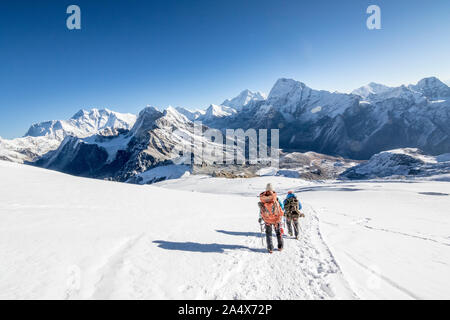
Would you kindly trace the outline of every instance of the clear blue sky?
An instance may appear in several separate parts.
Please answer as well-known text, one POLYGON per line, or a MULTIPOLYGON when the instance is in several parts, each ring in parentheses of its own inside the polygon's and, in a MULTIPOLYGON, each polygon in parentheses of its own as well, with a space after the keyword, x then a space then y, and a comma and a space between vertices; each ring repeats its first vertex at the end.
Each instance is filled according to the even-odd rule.
POLYGON ((414 82, 426 76, 436 75, 444 80, 450 79, 450 1, 378 0, 303 1, 299 0, 177 0, 143 1, 133 0, 41 0, 37 1, 1 0, 0 6, 0 136, 10 138, 23 135, 32 122, 54 119, 66 119, 81 108, 105 107, 122 112, 136 113, 148 104, 159 106, 171 105, 202 109, 212 103, 219 103, 247 88, 268 93, 274 82, 281 77, 290 77, 304 82, 313 88, 330 90, 347 91, 372 81, 393 85, 414 82), (80 5, 82 13, 82 31, 69 31, 66 27, 66 7, 71 4, 80 5), (382 30, 369 31, 366 27, 366 8, 371 4, 378 4, 382 11, 382 30))

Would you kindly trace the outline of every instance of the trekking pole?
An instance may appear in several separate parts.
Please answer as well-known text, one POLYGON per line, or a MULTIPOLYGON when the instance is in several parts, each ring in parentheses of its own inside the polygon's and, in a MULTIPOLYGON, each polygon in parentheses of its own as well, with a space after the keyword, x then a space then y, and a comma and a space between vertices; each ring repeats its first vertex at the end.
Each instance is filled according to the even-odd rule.
POLYGON ((260 230, 262 245, 264 248, 264 238, 263 229, 263 225, 264 224, 260 223, 260 230))
POLYGON ((303 235, 303 230, 301 226, 300 219, 298 222, 299 231, 300 230, 303 235))

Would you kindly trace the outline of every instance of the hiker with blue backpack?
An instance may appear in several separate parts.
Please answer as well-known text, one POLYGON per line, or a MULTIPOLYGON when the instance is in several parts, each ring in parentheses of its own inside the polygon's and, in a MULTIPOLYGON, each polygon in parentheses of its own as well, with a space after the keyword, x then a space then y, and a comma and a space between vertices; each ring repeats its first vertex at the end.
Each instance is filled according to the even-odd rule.
POLYGON ((301 213, 302 206, 296 195, 292 191, 288 191, 288 194, 284 202, 285 217, 289 235, 293 236, 292 226, 293 224, 295 237, 298 241, 299 235, 299 228, 298 221, 299 217, 304 217, 304 213, 301 213))

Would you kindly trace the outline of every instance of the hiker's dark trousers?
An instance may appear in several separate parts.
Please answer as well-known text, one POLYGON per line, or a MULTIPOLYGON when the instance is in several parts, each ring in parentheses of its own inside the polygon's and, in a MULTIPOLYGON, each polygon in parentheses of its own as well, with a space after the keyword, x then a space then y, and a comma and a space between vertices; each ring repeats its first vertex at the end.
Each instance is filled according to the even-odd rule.
POLYGON ((298 218, 292 217, 286 217, 286 222, 288 230, 289 235, 291 235, 293 234, 292 229, 292 224, 294 228, 294 230, 295 237, 297 237, 299 233, 298 218))
POLYGON ((267 223, 265 227, 267 243, 268 250, 273 250, 272 233, 272 226, 275 231, 278 243, 278 249, 282 249, 283 247, 283 241, 281 233, 281 226, 279 222, 278 224, 274 225, 267 225, 267 223))

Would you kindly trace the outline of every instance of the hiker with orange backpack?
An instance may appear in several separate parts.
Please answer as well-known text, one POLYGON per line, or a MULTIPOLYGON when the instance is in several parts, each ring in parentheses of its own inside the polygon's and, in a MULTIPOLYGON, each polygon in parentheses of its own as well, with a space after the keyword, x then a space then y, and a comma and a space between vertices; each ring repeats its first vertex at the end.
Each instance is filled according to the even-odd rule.
POLYGON ((267 243, 267 248, 270 254, 273 252, 272 234, 272 229, 274 229, 276 234, 278 245, 278 250, 282 251, 283 247, 283 243, 281 223, 282 218, 284 214, 284 210, 283 205, 270 183, 268 183, 266 187, 266 191, 260 194, 260 201, 258 205, 260 209, 260 215, 259 222, 264 221, 267 243))

